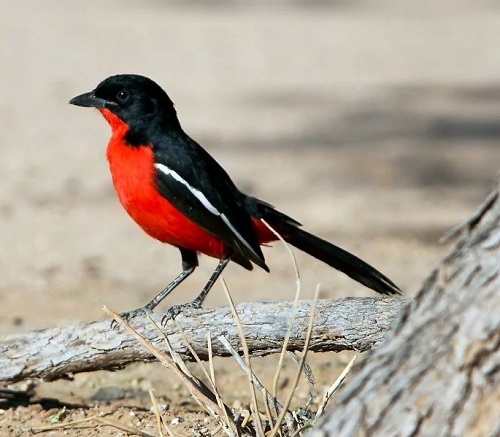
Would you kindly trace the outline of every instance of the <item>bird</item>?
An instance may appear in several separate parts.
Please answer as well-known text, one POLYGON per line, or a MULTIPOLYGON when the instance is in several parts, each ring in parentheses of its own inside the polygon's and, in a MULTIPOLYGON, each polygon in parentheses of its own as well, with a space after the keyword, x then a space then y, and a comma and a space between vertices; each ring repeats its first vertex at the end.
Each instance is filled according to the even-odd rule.
POLYGON ((106 151, 113 184, 119 200, 130 216, 150 237, 178 248, 181 254, 182 270, 169 284, 144 306, 122 314, 128 321, 140 314, 150 314, 164 298, 196 270, 200 253, 220 260, 204 287, 193 301, 172 306, 166 313, 161 323, 175 317, 187 308, 200 308, 212 287, 230 261, 252 271, 254 265, 269 272, 261 247, 278 239, 276 233, 288 243, 347 275, 354 280, 383 295, 401 295, 401 289, 385 275, 361 259, 340 247, 304 230, 298 221, 283 213, 270 204, 240 191, 226 171, 206 150, 186 133, 181 125, 173 102, 166 92, 154 81, 144 76, 135 74, 116 74, 100 82, 95 89, 72 98, 69 103, 76 106, 97 108, 111 127, 111 135, 106 151))

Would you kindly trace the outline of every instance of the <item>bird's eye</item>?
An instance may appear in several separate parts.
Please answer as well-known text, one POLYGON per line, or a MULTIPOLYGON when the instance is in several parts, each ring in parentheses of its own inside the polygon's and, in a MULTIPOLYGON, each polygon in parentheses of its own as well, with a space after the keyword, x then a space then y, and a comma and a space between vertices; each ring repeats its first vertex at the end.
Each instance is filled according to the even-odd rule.
POLYGON ((122 90, 118 92, 116 97, 118 101, 123 103, 127 101, 129 97, 129 93, 125 90, 122 90))

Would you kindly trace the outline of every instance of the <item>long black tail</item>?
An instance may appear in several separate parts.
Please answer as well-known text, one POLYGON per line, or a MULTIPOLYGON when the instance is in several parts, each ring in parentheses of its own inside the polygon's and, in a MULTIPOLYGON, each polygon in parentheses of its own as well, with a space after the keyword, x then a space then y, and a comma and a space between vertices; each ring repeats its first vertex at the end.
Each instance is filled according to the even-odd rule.
POLYGON ((344 273, 353 279, 371 289, 379 293, 388 295, 395 294, 401 294, 401 291, 397 285, 386 276, 370 265, 356 256, 339 247, 308 232, 300 228, 300 224, 293 219, 278 211, 268 204, 259 200, 258 209, 262 217, 281 234, 288 243, 344 273))
POLYGON ((297 248, 322 261, 376 292, 383 294, 401 294, 401 290, 397 286, 397 285, 386 276, 356 256, 333 244, 311 234, 298 227, 289 226, 281 231, 286 235, 285 240, 297 248))

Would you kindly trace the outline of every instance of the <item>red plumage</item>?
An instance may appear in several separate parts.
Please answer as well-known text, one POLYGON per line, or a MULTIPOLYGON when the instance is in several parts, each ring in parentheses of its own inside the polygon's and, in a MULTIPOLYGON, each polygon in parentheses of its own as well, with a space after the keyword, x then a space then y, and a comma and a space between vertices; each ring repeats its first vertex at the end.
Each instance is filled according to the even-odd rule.
MULTIPOLYGON (((192 250, 220 259, 228 255, 228 249, 222 241, 208 232, 185 216, 158 192, 155 183, 154 155, 152 149, 147 145, 136 147, 131 147, 124 141, 124 136, 128 130, 127 124, 107 109, 99 110, 111 126, 112 134, 107 147, 107 157, 114 187, 121 203, 132 219, 150 236, 162 242, 192 250)), ((257 233, 259 243, 263 244, 277 240, 276 236, 258 219, 253 219, 252 223, 257 233)))
POLYGON ((195 300, 188 304, 172 307, 166 318, 175 316, 186 306, 199 308, 216 280, 229 262, 233 261, 248 269, 256 265, 269 272, 260 246, 278 238, 262 223, 263 218, 289 243, 346 274, 357 281, 382 294, 399 294, 400 290, 389 278, 353 254, 302 229, 297 221, 257 198, 245 195, 237 188, 223 168, 197 143, 184 132, 179 122, 173 103, 165 92, 150 79, 136 75, 115 75, 101 82, 95 90, 73 98, 70 103, 80 106, 98 108, 111 127, 112 135, 107 148, 107 154, 114 187, 122 205, 135 222, 151 237, 179 248, 182 259, 182 272, 145 306, 125 314, 127 318, 152 311, 165 297, 192 273, 198 264, 197 254, 201 253, 220 259, 219 264, 201 292, 195 300))

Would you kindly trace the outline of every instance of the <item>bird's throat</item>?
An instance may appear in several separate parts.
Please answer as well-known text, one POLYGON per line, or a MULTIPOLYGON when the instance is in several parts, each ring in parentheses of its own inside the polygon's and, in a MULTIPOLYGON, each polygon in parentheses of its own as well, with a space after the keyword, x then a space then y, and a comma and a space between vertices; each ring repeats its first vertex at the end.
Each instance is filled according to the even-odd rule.
POLYGON ((112 112, 110 110, 103 108, 99 108, 99 110, 103 116, 109 124, 111 128, 113 137, 118 138, 123 138, 129 129, 129 126, 125 122, 112 112))

